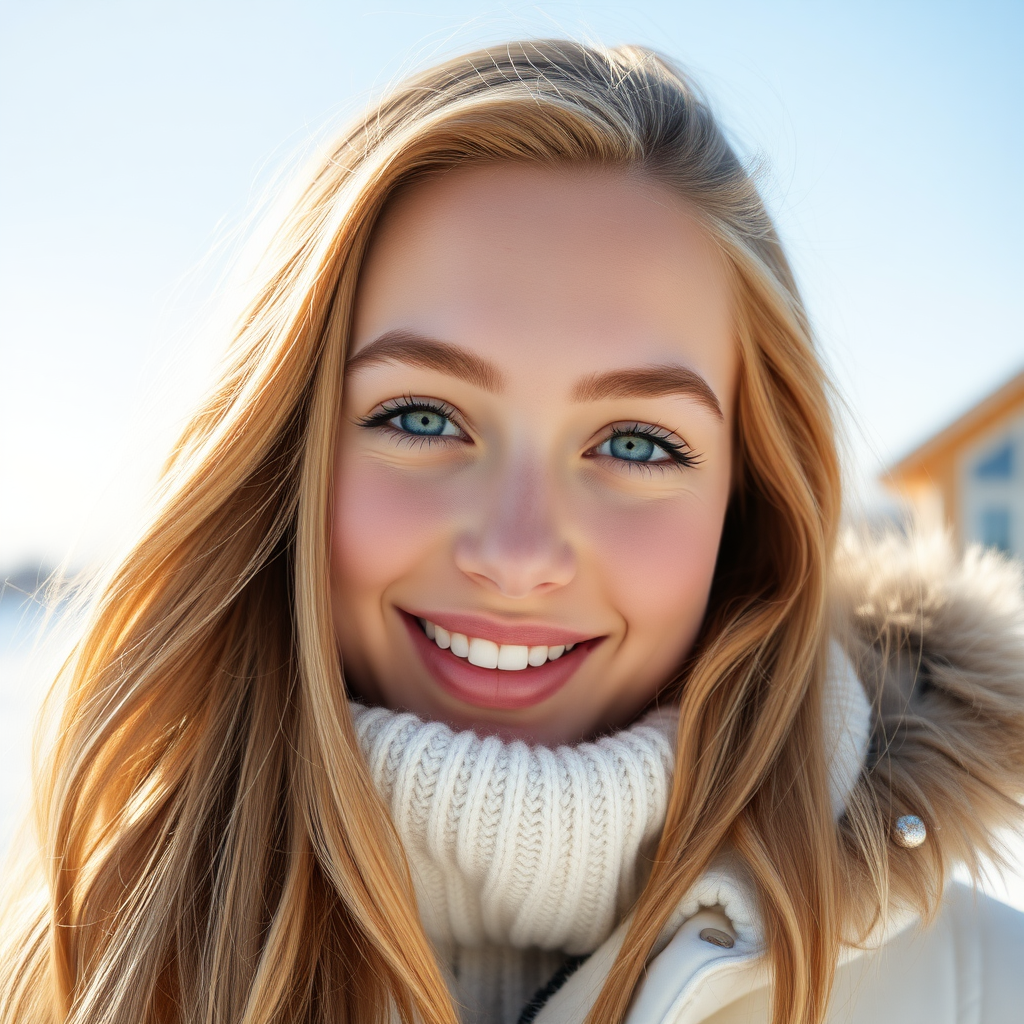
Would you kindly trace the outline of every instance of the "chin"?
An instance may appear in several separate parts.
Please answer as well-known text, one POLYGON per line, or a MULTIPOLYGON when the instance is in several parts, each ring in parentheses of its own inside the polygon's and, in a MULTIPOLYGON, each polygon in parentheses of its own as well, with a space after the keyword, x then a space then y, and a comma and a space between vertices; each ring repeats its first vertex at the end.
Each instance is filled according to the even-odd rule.
POLYGON ((589 740, 612 730, 601 726, 601 716, 566 715, 564 709, 560 715, 555 709, 531 708, 529 715, 511 712, 494 712, 490 714, 471 707, 449 708, 434 714, 424 715, 421 711, 419 716, 443 722, 456 731, 471 731, 481 737, 494 736, 504 742, 520 741, 527 744, 554 748, 561 745, 572 745, 589 740))

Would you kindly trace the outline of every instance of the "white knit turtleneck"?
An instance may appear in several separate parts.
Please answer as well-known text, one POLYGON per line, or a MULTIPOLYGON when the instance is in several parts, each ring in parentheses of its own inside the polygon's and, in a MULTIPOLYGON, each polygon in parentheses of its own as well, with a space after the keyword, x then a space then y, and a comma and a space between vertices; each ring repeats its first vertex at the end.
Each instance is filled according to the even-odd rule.
POLYGON ((608 935, 639 893, 644 880, 644 855, 651 855, 665 817, 673 760, 676 712, 654 712, 627 730, 594 742, 551 749, 453 731, 442 723, 424 723, 411 714, 396 714, 380 708, 356 710, 356 728, 373 777, 392 814, 408 855, 426 933, 438 945, 538 947, 574 954, 593 951, 608 935))
MULTIPOLYGON (((677 713, 674 708, 653 712, 625 730, 592 742, 552 749, 454 731, 442 723, 421 721, 415 715, 351 704, 357 735, 376 785, 388 806, 407 855, 425 930, 451 971, 450 982, 468 1023, 514 1024, 528 999, 570 955, 592 952, 607 938, 640 892, 665 816, 673 766, 677 713)), ((836 647, 825 705, 832 757, 832 793, 837 815, 860 769, 867 740, 868 704, 845 656, 836 647)))

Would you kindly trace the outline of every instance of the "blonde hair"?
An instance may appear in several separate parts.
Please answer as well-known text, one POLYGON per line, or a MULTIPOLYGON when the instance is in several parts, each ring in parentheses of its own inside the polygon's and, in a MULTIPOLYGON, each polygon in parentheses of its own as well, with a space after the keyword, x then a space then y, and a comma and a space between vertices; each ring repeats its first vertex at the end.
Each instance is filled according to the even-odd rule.
POLYGON ((704 101, 685 76, 651 51, 551 41, 512 44, 453 59, 402 83, 324 153, 267 253, 218 387, 190 422, 166 467, 159 509, 141 539, 105 584, 63 677, 66 689, 58 736, 38 781, 37 812, 43 879, 20 891, 8 910, 0 975, 0 1019, 6 1022, 383 1022, 396 1009, 402 1020, 452 1024, 457 1016, 418 914, 405 856, 357 747, 334 643, 328 584, 328 518, 332 456, 356 281, 367 240, 386 199, 415 178, 474 160, 606 164, 634 168, 685 196, 726 258, 733 279, 741 372, 737 413, 738 483, 727 518, 707 619, 696 647, 668 692, 681 703, 677 768, 663 837, 623 945, 589 1021, 621 1021, 663 924, 715 855, 728 844, 745 863, 760 898, 774 983, 775 1024, 823 1020, 849 900, 842 851, 854 841, 832 823, 821 713, 828 633, 826 584, 839 517, 840 481, 828 393, 793 277, 762 201, 704 101))

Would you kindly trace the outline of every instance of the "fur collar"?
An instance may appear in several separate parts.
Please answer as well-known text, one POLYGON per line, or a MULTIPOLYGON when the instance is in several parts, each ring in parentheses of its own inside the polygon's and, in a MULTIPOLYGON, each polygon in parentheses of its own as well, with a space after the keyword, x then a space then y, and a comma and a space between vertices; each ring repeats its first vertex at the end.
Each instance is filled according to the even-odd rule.
POLYGON ((834 596, 844 644, 873 708, 870 748, 861 777, 850 796, 842 826, 850 834, 873 832, 875 863, 860 862, 850 854, 851 877, 875 889, 886 874, 889 891, 878 894, 894 908, 901 906, 931 914, 951 869, 962 863, 977 877, 984 859, 1001 860, 1000 832, 1023 824, 1019 799, 1024 792, 1024 581, 1021 564, 975 546, 958 557, 948 537, 937 535, 867 539, 849 534, 839 547, 834 578, 834 596), (901 814, 918 814, 926 823, 929 839, 917 850, 904 850, 891 841, 891 824, 901 814))

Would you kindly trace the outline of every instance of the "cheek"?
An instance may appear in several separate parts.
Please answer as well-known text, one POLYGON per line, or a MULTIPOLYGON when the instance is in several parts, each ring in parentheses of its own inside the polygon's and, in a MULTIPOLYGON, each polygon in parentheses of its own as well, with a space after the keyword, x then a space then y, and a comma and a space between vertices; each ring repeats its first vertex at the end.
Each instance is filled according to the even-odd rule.
MULTIPOLYGON (((685 497, 621 509, 605 509, 602 515, 592 517, 589 526, 591 541, 611 602, 626 621, 629 633, 652 638, 679 638, 676 645, 691 643, 702 621, 716 561, 725 508, 711 507, 693 498, 685 497)), ((668 652, 673 658, 683 652, 668 652)))
POLYGON ((357 458, 339 459, 336 464, 334 506, 331 534, 331 574, 336 596, 349 603, 358 597, 374 599, 389 585, 414 569, 426 559, 443 534, 447 513, 443 487, 440 483, 433 485, 373 462, 357 458))

